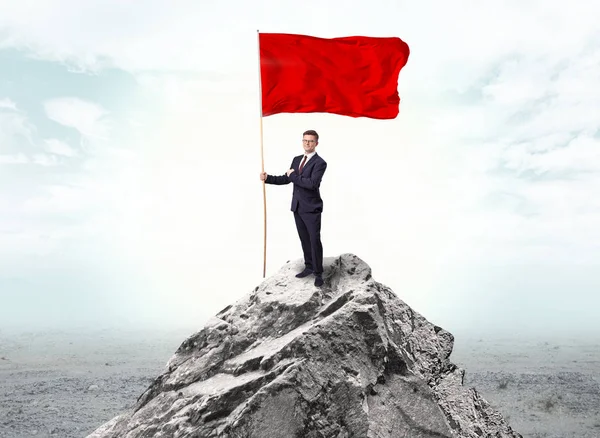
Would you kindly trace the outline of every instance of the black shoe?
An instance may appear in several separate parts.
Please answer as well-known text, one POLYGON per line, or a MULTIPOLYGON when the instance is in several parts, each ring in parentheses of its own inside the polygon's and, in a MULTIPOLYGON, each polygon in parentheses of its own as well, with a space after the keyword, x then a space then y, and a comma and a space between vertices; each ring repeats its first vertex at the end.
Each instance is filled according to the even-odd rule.
POLYGON ((316 276, 314 284, 315 286, 319 287, 323 286, 324 282, 323 278, 319 275, 317 276, 316 276))
POLYGON ((298 278, 303 278, 312 274, 313 272, 313 270, 308 268, 305 268, 303 271, 295 275, 298 278))

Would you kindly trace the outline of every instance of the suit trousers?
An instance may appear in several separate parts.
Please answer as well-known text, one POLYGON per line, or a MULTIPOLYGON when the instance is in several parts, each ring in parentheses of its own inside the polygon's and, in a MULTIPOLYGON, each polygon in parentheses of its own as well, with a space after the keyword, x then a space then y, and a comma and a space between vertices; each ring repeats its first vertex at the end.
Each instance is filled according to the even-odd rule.
POLYGON ((320 236, 321 226, 321 213, 299 213, 294 210, 294 216, 304 255, 304 259, 306 268, 312 269, 316 276, 323 274, 323 250, 320 236))

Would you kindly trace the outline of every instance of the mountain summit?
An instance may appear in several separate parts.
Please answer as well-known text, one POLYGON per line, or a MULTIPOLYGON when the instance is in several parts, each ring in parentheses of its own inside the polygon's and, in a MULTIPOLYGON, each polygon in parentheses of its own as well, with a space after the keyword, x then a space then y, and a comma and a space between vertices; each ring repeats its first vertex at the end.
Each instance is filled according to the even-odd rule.
POLYGON ((207 322, 204 328, 184 341, 167 364, 164 371, 139 398, 132 408, 98 428, 87 438, 146 437, 316 438, 469 437, 523 438, 474 389, 463 387, 464 371, 450 361, 454 338, 450 333, 428 321, 397 297, 393 291, 373 279, 370 267, 353 253, 324 259, 325 286, 317 289, 310 278, 299 279, 293 276, 303 268, 302 260, 289 262, 244 297, 221 311, 207 322))

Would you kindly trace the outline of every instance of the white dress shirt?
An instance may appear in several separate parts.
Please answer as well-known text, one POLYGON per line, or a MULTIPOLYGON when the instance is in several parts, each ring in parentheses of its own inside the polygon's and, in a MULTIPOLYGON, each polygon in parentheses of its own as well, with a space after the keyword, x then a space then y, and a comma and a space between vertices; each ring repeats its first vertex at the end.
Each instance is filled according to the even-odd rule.
MULTIPOLYGON (((316 153, 316 151, 313 151, 313 152, 309 154, 307 154, 303 155, 307 157, 305 164, 303 165, 306 166, 308 162, 316 153)), ((304 157, 303 157, 300 162, 300 166, 301 165, 303 160, 304 160, 304 157)))

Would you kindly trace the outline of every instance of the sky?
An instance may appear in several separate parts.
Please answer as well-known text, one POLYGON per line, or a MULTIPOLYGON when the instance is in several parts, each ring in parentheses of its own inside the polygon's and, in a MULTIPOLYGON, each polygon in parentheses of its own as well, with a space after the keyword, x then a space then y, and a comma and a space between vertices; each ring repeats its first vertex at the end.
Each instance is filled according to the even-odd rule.
MULTIPOLYGON (((600 28, 596 25, 600 7, 595 1, 431 1, 223 1, 23 0, 0 0, 0 328, 48 329, 104 327, 202 327, 208 318, 246 294, 263 281, 263 213, 257 31, 306 34, 325 38, 356 35, 401 37, 412 51, 399 79, 400 115, 387 121, 326 114, 280 114, 262 118, 265 172, 282 175, 294 156, 302 154, 302 132, 313 128, 321 135, 317 151, 329 164, 320 188, 324 204, 322 238, 325 258, 353 252, 371 266, 374 277, 429 320, 455 333, 554 334, 586 335, 600 332, 597 316, 600 301, 600 28)), ((267 186, 267 277, 302 254, 290 207, 292 186, 267 186)))

